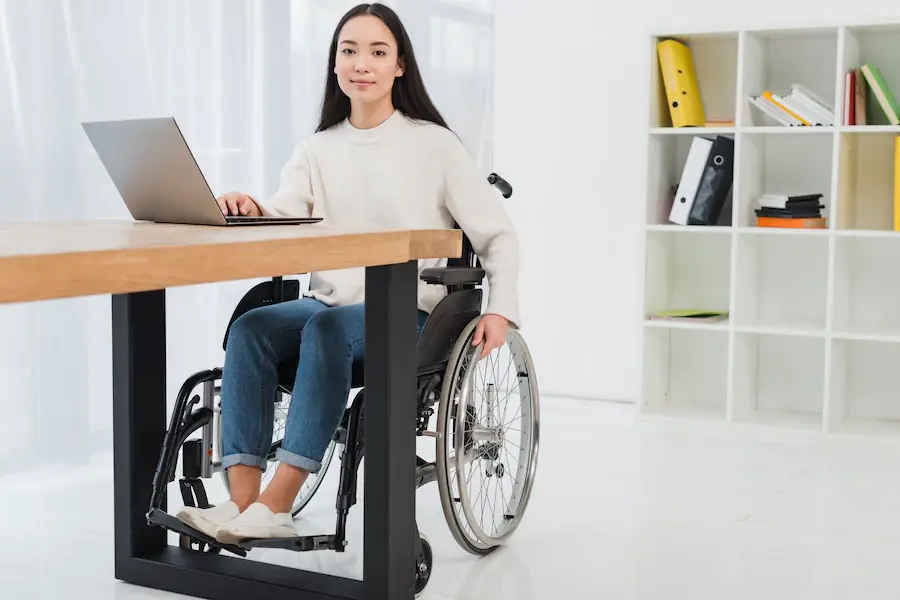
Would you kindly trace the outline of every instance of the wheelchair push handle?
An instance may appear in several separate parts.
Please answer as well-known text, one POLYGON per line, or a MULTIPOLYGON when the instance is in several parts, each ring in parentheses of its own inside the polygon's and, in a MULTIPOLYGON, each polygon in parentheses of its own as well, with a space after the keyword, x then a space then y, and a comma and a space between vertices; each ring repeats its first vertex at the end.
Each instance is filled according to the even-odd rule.
POLYGON ((504 179, 496 173, 491 173, 488 177, 488 182, 500 191, 504 198, 510 198, 513 192, 512 186, 504 179))

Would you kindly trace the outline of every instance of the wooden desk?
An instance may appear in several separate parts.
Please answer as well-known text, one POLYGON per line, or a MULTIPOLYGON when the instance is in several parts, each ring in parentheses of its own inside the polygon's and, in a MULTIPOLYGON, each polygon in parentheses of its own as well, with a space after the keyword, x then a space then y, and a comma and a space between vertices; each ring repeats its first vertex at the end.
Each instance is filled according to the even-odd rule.
POLYGON ((148 587, 213 599, 240 598, 307 599, 364 598, 374 600, 413 599, 415 514, 415 372, 417 259, 460 256, 462 239, 459 230, 372 232, 336 230, 319 225, 221 228, 112 221, 0 224, 0 304, 103 294, 112 294, 115 541, 115 574, 118 579, 148 587), (364 578, 362 582, 223 555, 204 554, 168 545, 166 530, 146 524, 151 486, 166 428, 166 287, 303 273, 349 267, 366 267, 366 477, 380 484, 364 486, 364 578))

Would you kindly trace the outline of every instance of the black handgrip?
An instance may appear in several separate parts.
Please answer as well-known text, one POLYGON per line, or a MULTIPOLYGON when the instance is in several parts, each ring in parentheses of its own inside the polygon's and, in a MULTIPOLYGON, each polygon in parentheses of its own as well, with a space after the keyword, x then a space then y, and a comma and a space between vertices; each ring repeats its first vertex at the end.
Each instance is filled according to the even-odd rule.
POLYGON ((512 186, 504 179, 496 173, 492 173, 488 178, 489 183, 495 186, 500 191, 504 198, 510 198, 513 192, 512 186))

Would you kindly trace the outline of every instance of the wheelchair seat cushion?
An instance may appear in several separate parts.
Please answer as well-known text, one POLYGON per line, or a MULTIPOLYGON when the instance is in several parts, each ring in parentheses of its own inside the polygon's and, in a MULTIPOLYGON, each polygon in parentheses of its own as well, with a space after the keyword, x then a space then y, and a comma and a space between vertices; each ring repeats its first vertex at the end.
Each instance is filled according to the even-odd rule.
MULTIPOLYGON (((286 393, 291 394, 294 386, 299 357, 298 356, 278 364, 278 372, 279 386, 286 393)), ((364 361, 354 361, 352 365, 351 378, 351 388, 361 388, 364 384, 364 361)))

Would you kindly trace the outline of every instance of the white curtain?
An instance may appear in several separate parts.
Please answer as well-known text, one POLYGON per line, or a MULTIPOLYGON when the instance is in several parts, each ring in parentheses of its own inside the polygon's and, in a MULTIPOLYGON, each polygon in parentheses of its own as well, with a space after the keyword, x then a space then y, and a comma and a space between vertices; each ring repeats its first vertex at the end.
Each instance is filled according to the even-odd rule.
MULTIPOLYGON (((338 19, 355 1, 335 0, 0 0, 0 222, 131 218, 80 127, 82 121, 174 115, 215 193, 237 190, 264 195, 274 192, 281 168, 296 141, 315 129, 330 39, 338 19)), ((112 446, 110 299, 106 296, 0 306, 0 476, 50 466, 69 468, 86 463, 112 446)), ((491 170, 492 92, 492 0, 396 0, 390 3, 407 25, 431 96, 486 173, 491 170)), ((168 402, 170 407, 178 387, 192 372, 222 364, 221 335, 235 304, 253 282, 241 281, 168 290, 168 402)))

